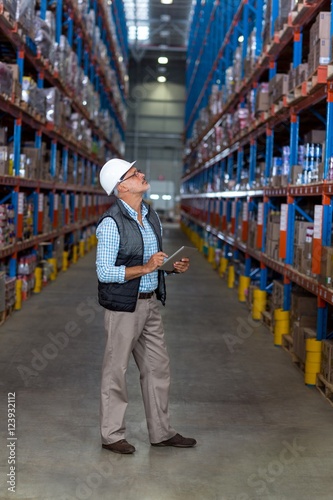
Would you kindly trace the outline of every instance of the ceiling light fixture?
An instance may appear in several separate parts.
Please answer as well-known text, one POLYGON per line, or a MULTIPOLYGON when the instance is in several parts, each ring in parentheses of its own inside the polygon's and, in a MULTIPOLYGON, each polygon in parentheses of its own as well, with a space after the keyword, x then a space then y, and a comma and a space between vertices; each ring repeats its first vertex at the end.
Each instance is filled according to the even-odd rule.
POLYGON ((165 83, 167 81, 166 77, 162 75, 163 76, 158 76, 157 81, 160 83, 165 83))
POLYGON ((160 56, 158 59, 158 63, 161 64, 167 64, 168 62, 168 58, 164 56, 160 56))
POLYGON ((173 0, 161 0, 161 3, 164 4, 168 5, 173 3, 173 0))

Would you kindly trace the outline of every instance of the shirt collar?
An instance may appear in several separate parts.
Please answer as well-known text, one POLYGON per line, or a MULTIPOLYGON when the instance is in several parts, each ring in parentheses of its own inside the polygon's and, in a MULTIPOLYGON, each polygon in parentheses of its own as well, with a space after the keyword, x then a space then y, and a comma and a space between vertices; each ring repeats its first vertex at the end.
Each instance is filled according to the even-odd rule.
MULTIPOLYGON (((137 219, 138 214, 137 211, 136 211, 125 202, 124 201, 120 199, 121 203, 122 203, 129 214, 132 218, 137 219)), ((148 210, 147 206, 143 203, 141 204, 142 218, 145 218, 148 212, 148 210)))

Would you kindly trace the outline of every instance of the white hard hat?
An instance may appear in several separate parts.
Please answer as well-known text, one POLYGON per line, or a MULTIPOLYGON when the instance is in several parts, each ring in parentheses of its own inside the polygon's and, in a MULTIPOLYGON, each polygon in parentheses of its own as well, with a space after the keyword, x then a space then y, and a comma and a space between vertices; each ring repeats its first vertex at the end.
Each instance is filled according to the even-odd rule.
POLYGON ((100 172, 100 181, 101 185, 108 195, 110 195, 122 177, 136 162, 130 163, 124 160, 115 158, 110 160, 106 163, 105 163, 100 172))

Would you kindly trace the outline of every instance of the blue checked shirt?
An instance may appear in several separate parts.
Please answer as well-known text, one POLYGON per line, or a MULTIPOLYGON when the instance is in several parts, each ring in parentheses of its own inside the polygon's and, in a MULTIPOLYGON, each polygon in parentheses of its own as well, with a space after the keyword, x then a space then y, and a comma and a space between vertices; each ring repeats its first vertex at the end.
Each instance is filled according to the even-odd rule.
MULTIPOLYGON (((120 235, 115 221, 110 217, 106 217, 99 225, 96 231, 96 235, 98 239, 96 264, 98 280, 107 283, 114 282, 121 283, 125 283, 125 266, 115 266, 120 244, 120 235)), ((147 207, 143 204, 142 207, 142 227, 137 218, 138 213, 128 205, 124 201, 120 200, 132 218, 136 221, 141 232, 144 244, 143 264, 147 263, 151 256, 158 251, 158 243, 154 232, 146 217, 148 213, 147 207)), ((141 277, 139 292, 150 292, 155 290, 158 286, 158 272, 154 271, 141 277)))

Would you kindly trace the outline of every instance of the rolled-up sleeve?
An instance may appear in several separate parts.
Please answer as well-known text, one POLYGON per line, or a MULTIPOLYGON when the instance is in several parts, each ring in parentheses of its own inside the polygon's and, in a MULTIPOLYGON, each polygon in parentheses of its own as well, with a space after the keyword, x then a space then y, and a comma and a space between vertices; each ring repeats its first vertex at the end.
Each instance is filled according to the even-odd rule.
POLYGON ((105 217, 97 227, 96 234, 98 241, 97 247, 96 268, 99 281, 106 283, 114 282, 117 283, 125 283, 125 266, 116 266, 115 264, 119 250, 120 238, 117 226, 114 220, 110 217, 105 217))

